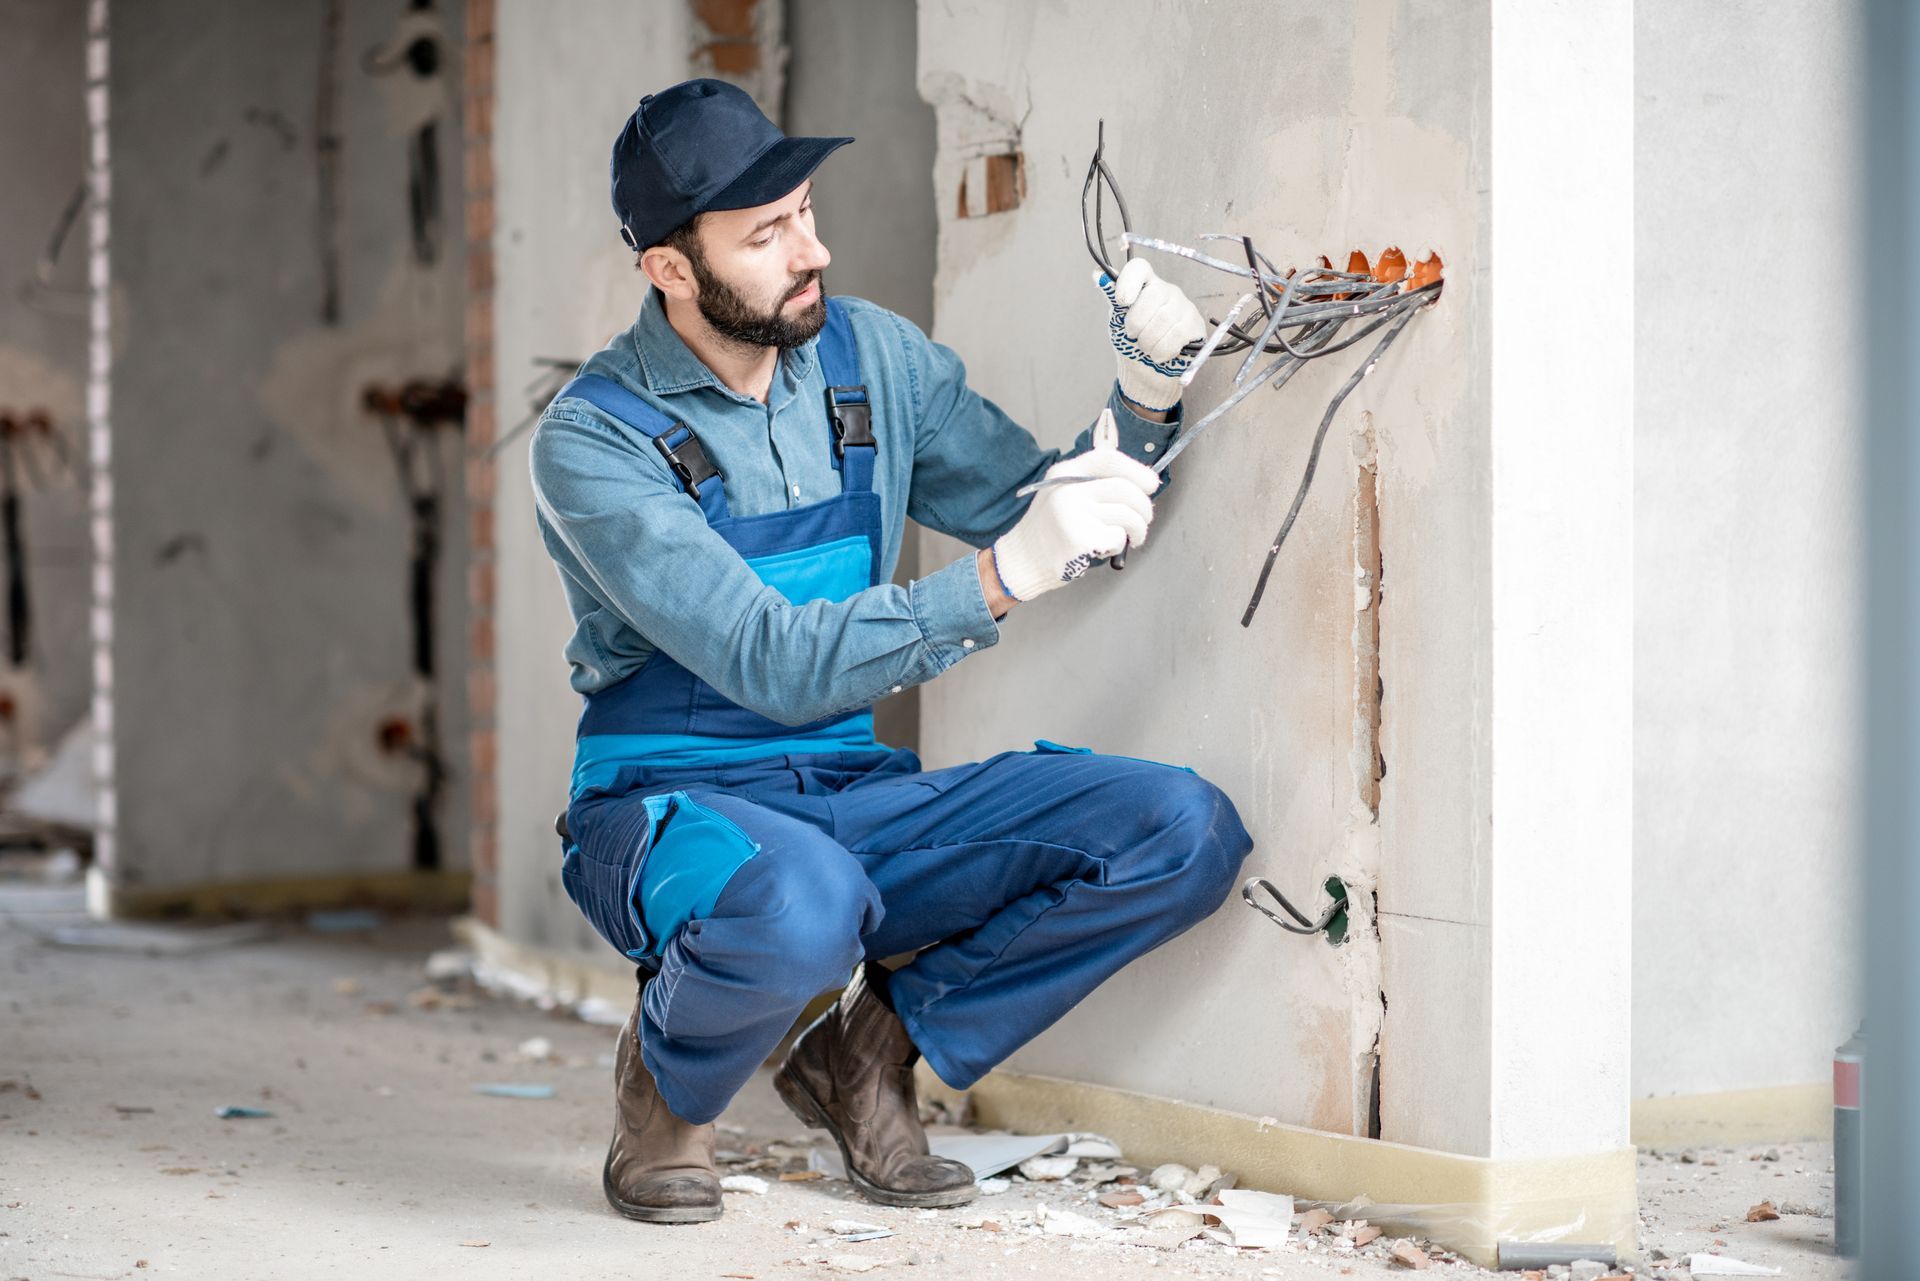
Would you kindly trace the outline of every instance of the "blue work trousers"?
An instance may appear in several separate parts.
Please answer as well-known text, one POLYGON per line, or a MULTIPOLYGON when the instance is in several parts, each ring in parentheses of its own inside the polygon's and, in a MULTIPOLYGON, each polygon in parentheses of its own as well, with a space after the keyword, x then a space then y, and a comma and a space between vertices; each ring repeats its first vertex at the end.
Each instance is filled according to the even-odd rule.
MULTIPOLYGON (((1231 892, 1253 842, 1223 791, 1186 768, 1043 744, 925 773, 911 750, 887 748, 770 758, 745 764, 656 769, 628 766, 617 794, 583 796, 570 807, 567 826, 587 865, 604 869, 605 895, 633 897, 636 852, 648 845, 647 796, 675 790, 736 826, 760 848, 738 867, 705 914, 678 926, 644 965, 658 966, 641 999, 642 1056, 674 1114, 696 1124, 714 1119, 772 1051, 815 995, 845 981, 860 960, 917 952, 891 979, 892 1001, 916 1045, 943 1082, 965 1089, 1128 963, 1211 915, 1231 892)), ((605 933, 618 930, 628 903, 581 903, 605 933)))

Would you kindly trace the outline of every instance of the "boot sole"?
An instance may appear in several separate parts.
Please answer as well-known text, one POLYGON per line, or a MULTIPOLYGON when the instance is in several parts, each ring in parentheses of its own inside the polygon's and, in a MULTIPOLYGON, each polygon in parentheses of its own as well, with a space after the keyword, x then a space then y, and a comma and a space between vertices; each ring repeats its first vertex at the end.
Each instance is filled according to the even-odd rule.
POLYGON ((654 1207, 625 1201, 617 1193, 612 1183, 610 1162, 603 1167, 603 1192, 610 1205, 619 1213, 630 1220, 660 1224, 689 1224, 715 1221, 722 1217, 723 1205, 654 1207))
POLYGON ((797 1119, 810 1128, 823 1129, 832 1137, 840 1151, 849 1181, 866 1199, 882 1205, 907 1208, 950 1208, 968 1203, 977 1197, 977 1186, 972 1183, 957 1188, 918 1193, 901 1192, 880 1187, 860 1175, 854 1167, 847 1145, 838 1127, 831 1122, 824 1108, 806 1086, 783 1069, 775 1073, 774 1082, 777 1094, 797 1119))

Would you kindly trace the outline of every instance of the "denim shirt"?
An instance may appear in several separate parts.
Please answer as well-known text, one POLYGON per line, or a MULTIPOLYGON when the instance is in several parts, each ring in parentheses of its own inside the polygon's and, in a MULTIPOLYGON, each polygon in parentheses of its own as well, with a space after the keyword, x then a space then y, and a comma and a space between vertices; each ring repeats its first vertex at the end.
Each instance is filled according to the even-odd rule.
MULTIPOLYGON (((967 385, 961 360, 905 319, 863 299, 842 298, 852 324, 878 446, 873 482, 883 512, 881 583, 839 601, 789 602, 716 533, 646 436, 579 398, 558 399, 544 411, 530 445, 539 533, 558 567, 575 630, 564 650, 574 690, 591 694, 633 673, 658 647, 731 700, 776 721, 794 726, 854 709, 934 677, 963 658, 996 644, 1000 630, 985 600, 972 554, 901 587, 892 583, 906 517, 980 549, 1017 523, 1031 501, 1014 493, 1062 458, 967 385)), ((833 470, 817 339, 782 354, 765 403, 727 388, 674 333, 657 290, 650 290, 636 322, 585 363, 579 372, 607 376, 691 428, 723 477, 730 511, 738 517, 800 508, 839 494, 841 473, 833 470)), ((1150 464, 1179 427, 1143 419, 1129 409, 1115 384, 1109 396, 1124 451, 1150 464)), ((1091 423, 1070 452, 1090 447, 1091 423)))

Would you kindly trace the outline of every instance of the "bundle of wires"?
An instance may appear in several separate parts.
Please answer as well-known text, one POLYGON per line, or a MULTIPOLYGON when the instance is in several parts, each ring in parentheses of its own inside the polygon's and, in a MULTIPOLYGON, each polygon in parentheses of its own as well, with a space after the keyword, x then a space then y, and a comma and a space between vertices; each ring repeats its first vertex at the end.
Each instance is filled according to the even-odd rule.
POLYGON ((1109 254, 1104 204, 1110 198, 1119 217, 1123 257, 1130 260, 1136 247, 1172 254, 1252 283, 1204 340, 1187 345, 1190 362, 1181 379, 1187 386, 1214 356, 1246 353, 1234 377, 1235 391, 1176 437, 1153 468, 1161 473, 1200 435, 1264 383, 1281 389, 1307 362, 1342 352, 1379 332, 1382 336, 1331 400, 1315 434, 1299 486, 1268 554, 1240 624, 1249 626, 1263 596, 1275 562, 1310 489, 1326 434, 1340 407, 1406 327, 1417 310, 1434 302, 1443 288, 1441 259, 1436 255, 1410 266, 1399 249, 1387 249, 1374 264, 1356 249, 1344 270, 1335 270, 1324 256, 1317 267, 1282 273, 1246 236, 1209 234, 1200 239, 1237 243, 1245 259, 1245 266, 1182 245, 1133 233, 1119 186, 1105 160, 1103 123, 1081 196, 1083 232, 1090 257, 1109 279, 1119 275, 1109 254), (1257 317, 1247 309, 1258 303, 1257 317))

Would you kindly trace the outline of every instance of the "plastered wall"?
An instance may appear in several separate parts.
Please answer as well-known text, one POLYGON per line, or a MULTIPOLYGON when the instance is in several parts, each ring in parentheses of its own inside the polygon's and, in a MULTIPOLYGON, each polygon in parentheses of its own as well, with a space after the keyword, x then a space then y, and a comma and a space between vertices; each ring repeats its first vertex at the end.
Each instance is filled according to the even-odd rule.
MULTIPOLYGON (((1082 181, 1099 117, 1137 229, 1188 243, 1204 231, 1248 232, 1282 266, 1391 245, 1445 257, 1448 289, 1348 403, 1331 431, 1318 477, 1250 629, 1238 620, 1327 401, 1354 363, 1337 357, 1252 400, 1177 463, 1149 545, 1128 564, 1018 610, 998 647, 947 674, 923 693, 928 764, 947 764, 1046 738, 1192 765, 1234 797, 1258 844, 1247 866, 1312 906, 1329 874, 1356 885, 1361 915, 1347 948, 1287 935, 1237 902, 1108 984, 1010 1064, 1362 1135, 1377 1097, 1383 1136, 1468 1153, 1488 1151, 1487 871, 1486 576, 1487 396, 1480 291, 1485 251, 1487 16, 1484 7, 1119 3, 1092 24, 1067 8, 978 1, 921 6, 921 89, 940 112, 938 337, 963 353, 974 383, 1050 444, 1067 445, 1103 400, 1114 366, 1077 219, 1082 181), (1025 158, 1026 202, 1008 214, 956 218, 958 179, 973 155, 1015 149, 1025 158)), ((1235 295, 1221 277, 1162 258, 1156 263, 1217 316, 1235 295)), ((1210 407, 1230 387, 1234 361, 1220 360, 1194 384, 1193 403, 1210 407)), ((958 549, 944 542, 924 554, 935 564, 958 549)))
POLYGON ((1854 867, 1862 548, 1858 516, 1862 337, 1855 307, 1835 304, 1804 325, 1782 320, 1776 266, 1845 273, 1858 263, 1861 169, 1860 37, 1852 6, 1808 3, 1637 6, 1636 752, 1633 1078, 1636 1097, 1704 1093, 1826 1080, 1832 1051, 1857 1024, 1858 874, 1854 867))
MULTIPOLYGON (((409 815, 422 767, 412 756, 381 749, 380 724, 397 716, 419 730, 427 696, 411 671, 408 505, 379 425, 360 405, 365 386, 459 375, 461 236, 458 124, 458 6, 412 15, 398 0, 344 0, 296 7, 233 2, 193 7, 112 4, 109 91, 111 145, 113 740, 119 831, 113 879, 128 890, 406 870, 415 865, 409 815), (409 211, 408 148, 417 127, 438 117, 440 209, 431 262, 418 257, 409 211), (401 47, 437 30, 439 74, 422 78, 394 61, 401 47)), ((463 520, 459 442, 447 435, 440 454, 444 511, 437 614, 438 717, 450 757, 463 737, 463 520)), ((463 863, 464 781, 456 774, 439 816, 443 867, 463 863)))

